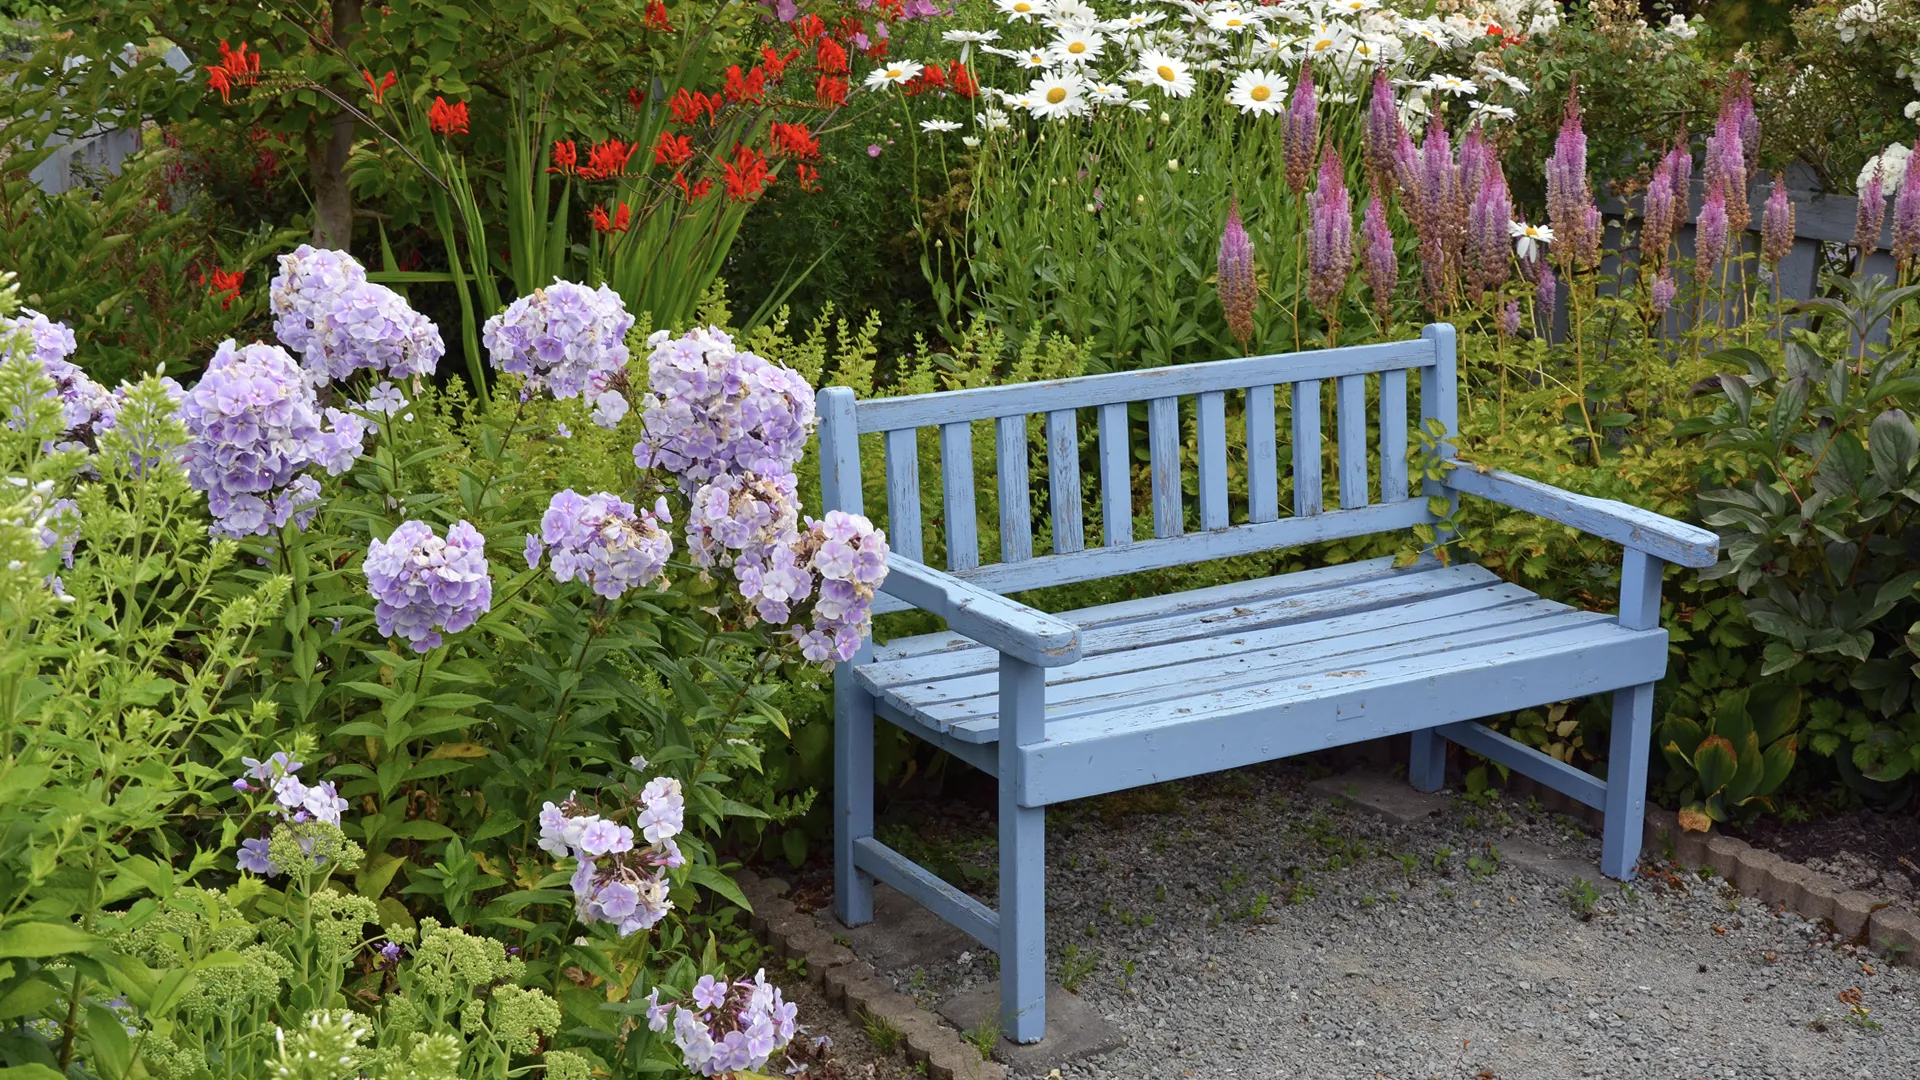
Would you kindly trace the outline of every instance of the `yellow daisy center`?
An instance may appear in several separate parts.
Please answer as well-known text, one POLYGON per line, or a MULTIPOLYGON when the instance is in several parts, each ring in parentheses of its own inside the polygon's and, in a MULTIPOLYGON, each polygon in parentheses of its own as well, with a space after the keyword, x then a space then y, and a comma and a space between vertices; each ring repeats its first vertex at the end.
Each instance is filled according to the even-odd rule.
POLYGON ((889 68, 886 73, 886 78, 896 80, 902 78, 904 74, 903 68, 889 68))
POLYGON ((1062 87, 1057 86, 1048 90, 1046 97, 1047 101, 1052 104, 1058 104, 1064 101, 1067 96, 1067 91, 1062 87))
POLYGON ((1161 65, 1156 69, 1156 73, 1163 81, 1172 82, 1177 81, 1176 73, 1172 67, 1168 65, 1161 65))
POLYGON ((1018 2, 1013 5, 1013 11, 1017 13, 1027 13, 1033 10, 1032 5, 1024 2, 1018 2))
POLYGON ((1068 45, 1068 52, 1074 54, 1084 53, 1087 48, 1086 42, 1075 41, 1068 45))
POLYGON ((1259 102, 1263 102, 1269 99, 1272 93, 1270 87, 1263 85, 1257 85, 1250 92, 1250 98, 1255 101, 1259 102))

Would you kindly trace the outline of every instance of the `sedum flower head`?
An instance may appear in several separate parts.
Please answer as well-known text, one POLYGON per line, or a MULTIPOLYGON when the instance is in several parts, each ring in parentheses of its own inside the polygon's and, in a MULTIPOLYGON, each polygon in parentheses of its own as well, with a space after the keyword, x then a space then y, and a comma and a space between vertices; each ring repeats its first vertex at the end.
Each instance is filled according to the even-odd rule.
POLYGON ((539 1049, 543 1035, 551 1035, 559 1030, 561 1014, 558 1004, 542 990, 501 985, 490 994, 491 1032, 510 1051, 517 1054, 531 1054, 539 1049))
POLYGON ((441 632, 459 632, 469 627, 491 607, 492 591, 484 537, 464 519, 449 528, 443 540, 424 521, 410 520, 398 527, 386 541, 373 541, 363 564, 370 594, 376 601, 375 622, 382 635, 405 637, 418 653, 442 644, 441 632))

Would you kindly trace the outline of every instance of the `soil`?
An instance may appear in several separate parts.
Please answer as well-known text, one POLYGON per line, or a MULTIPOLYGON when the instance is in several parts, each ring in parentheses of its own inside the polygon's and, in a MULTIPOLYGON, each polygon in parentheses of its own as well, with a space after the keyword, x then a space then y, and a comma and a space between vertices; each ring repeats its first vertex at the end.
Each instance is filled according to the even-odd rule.
POLYGON ((1879 812, 1858 808, 1823 814, 1809 821, 1787 822, 1775 817, 1762 818, 1741 833, 1750 842, 1819 872, 1831 874, 1852 888, 1878 894, 1911 907, 1920 906, 1920 810, 1912 807, 1894 812, 1879 812))
POLYGON ((829 1005, 819 989, 808 981, 782 981, 783 997, 798 1006, 798 1016, 802 1032, 793 1042, 811 1047, 823 1036, 830 1041, 824 1053, 794 1055, 812 1057, 804 1071, 795 1075, 805 1080, 920 1080, 926 1075, 910 1067, 902 1051, 882 1052, 873 1045, 860 1026, 841 1011, 829 1005))

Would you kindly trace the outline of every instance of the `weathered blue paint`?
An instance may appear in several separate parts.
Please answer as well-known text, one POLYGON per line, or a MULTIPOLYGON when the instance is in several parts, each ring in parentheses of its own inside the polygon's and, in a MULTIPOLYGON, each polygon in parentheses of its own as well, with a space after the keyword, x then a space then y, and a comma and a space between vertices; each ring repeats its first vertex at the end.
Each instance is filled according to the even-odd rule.
POLYGON ((1389 735, 1412 737, 1411 783, 1428 791, 1442 785, 1450 741, 1606 810, 1602 870, 1627 877, 1638 857, 1654 685, 1666 669, 1667 633, 1659 625, 1659 590, 1665 564, 1709 565, 1717 550, 1712 534, 1639 510, 1459 463, 1445 484, 1410 491, 1409 373, 1420 381, 1420 420, 1456 430, 1458 386, 1452 327, 1430 325, 1416 341, 857 403, 844 388, 821 392, 821 469, 828 508, 860 509, 859 434, 884 432, 895 559, 876 611, 918 607, 943 618, 949 629, 872 646, 836 673, 836 912, 851 923, 871 918, 871 879, 883 879, 1001 954, 1002 1017, 1011 1038, 1031 1042, 1045 1035, 1044 809, 1048 804, 1389 735), (1583 611, 1543 599, 1476 566, 1443 565, 1430 554, 1402 568, 1387 558, 1050 614, 1007 598, 1012 592, 1433 523, 1423 495, 1486 497, 1626 545, 1618 614, 1583 611), (872 838, 873 725, 877 715, 1000 778, 1000 893, 997 913, 872 838), (1472 722, 1490 714, 1611 690, 1614 700, 1612 775, 1604 782, 1472 722), (939 427, 949 570, 920 561, 916 428, 939 427), (982 566, 974 523, 971 422, 994 421, 1002 559, 982 566), (1050 554, 1034 555, 1028 496, 1029 416, 1042 416, 1054 540, 1050 554), (1097 410, 1101 544, 1086 548, 1078 409, 1097 410), (1136 540, 1128 405, 1145 404, 1148 446, 1143 508, 1152 507, 1153 537, 1136 540), (1323 505, 1320 384, 1334 381, 1339 507, 1323 505), (1245 518, 1229 503, 1233 434, 1243 434, 1247 484, 1245 518), (1280 454, 1274 386, 1290 385, 1291 455, 1280 454), (1290 455, 1294 502, 1282 516, 1279 468, 1290 455), (1378 498, 1370 490, 1371 432, 1378 431, 1378 498), (1197 521, 1189 525, 1182 491, 1190 481, 1198 497, 1197 521), (1227 403, 1244 401, 1244 423, 1229 430, 1227 403), (1369 379, 1378 376, 1378 407, 1369 406, 1369 379))

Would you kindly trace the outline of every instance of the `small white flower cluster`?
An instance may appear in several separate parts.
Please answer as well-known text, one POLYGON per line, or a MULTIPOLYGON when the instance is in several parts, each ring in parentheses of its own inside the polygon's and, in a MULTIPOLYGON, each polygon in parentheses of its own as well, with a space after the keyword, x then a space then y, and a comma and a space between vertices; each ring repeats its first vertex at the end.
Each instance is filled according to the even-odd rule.
POLYGON ((1895 142, 1867 161, 1856 179, 1856 190, 1864 192, 1878 172, 1884 190, 1890 195, 1901 182, 1907 170, 1913 151, 1907 143, 1895 142))
POLYGON ((1840 12, 1836 19, 1836 28, 1841 42, 1852 43, 1860 36, 1871 31, 1874 26, 1880 22, 1883 12, 1881 0, 1860 0, 1840 12))

